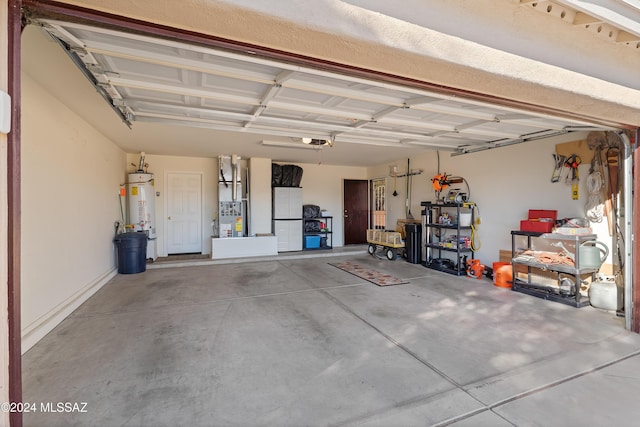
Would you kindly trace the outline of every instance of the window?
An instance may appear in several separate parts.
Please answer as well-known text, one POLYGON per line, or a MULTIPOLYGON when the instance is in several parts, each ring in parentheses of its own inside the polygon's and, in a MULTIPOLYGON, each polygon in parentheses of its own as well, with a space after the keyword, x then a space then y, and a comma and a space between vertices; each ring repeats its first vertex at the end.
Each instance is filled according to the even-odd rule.
POLYGON ((372 189, 373 193, 372 202, 373 221, 372 221, 374 229, 386 229, 386 180, 383 178, 372 180, 372 189))

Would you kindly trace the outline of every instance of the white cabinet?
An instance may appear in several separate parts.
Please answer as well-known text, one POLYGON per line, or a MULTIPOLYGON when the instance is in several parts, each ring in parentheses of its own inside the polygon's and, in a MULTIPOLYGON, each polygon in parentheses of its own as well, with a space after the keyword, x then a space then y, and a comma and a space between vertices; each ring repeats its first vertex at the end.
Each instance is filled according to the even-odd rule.
POLYGON ((275 187, 273 190, 273 220, 282 219, 302 219, 302 188, 296 187, 275 187))
POLYGON ((274 233, 278 240, 277 244, 278 252, 297 251, 301 251, 303 238, 302 235, 302 220, 274 220, 274 233))
POLYGON ((273 233, 278 237, 278 252, 297 251, 302 250, 303 235, 302 212, 302 188, 296 187, 273 187, 273 233))

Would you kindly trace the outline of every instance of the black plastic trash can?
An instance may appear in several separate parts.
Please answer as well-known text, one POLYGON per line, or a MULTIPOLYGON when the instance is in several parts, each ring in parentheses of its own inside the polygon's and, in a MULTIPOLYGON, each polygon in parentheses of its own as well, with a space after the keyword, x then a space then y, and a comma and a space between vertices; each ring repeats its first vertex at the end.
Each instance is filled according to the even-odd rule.
POLYGON ((422 229, 421 224, 409 223, 405 225, 405 250, 407 262, 415 264, 421 263, 422 253, 422 229))
POLYGON ((118 273, 125 274, 143 273, 146 269, 147 234, 143 232, 132 232, 117 235, 114 240, 117 250, 117 261, 118 273))

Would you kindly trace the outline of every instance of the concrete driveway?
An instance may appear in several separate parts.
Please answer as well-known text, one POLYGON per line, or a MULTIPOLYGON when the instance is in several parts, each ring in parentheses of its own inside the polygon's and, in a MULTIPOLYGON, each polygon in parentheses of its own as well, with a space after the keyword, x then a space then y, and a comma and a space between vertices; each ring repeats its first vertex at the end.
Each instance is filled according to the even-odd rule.
POLYGON ((611 313, 588 307, 578 309, 496 287, 490 281, 451 276, 400 260, 380 260, 363 253, 334 257, 279 258, 228 264, 191 263, 164 269, 157 265, 140 274, 117 276, 23 356, 24 401, 86 403, 85 412, 38 412, 25 414, 25 426, 414 426, 437 425, 474 426, 636 426, 640 421, 640 336, 624 330, 624 321, 611 313), (328 264, 345 260, 407 280, 408 284, 380 287, 328 264))

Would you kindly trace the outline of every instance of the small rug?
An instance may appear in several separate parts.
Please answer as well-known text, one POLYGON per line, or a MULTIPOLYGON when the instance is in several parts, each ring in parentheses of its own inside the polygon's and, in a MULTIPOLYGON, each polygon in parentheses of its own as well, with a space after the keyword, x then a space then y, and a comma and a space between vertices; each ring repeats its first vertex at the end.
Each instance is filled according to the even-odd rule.
POLYGON ((408 280, 400 279, 390 275, 382 273, 372 269, 366 268, 354 263, 347 261, 348 262, 334 263, 329 263, 329 264, 349 273, 380 286, 387 286, 405 284, 410 282, 408 280))

